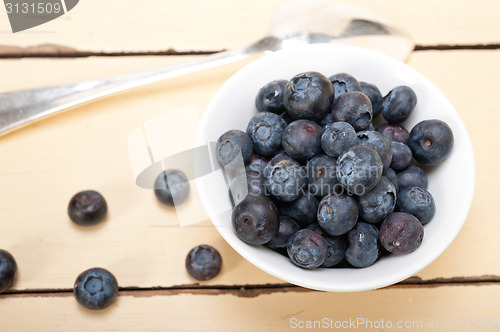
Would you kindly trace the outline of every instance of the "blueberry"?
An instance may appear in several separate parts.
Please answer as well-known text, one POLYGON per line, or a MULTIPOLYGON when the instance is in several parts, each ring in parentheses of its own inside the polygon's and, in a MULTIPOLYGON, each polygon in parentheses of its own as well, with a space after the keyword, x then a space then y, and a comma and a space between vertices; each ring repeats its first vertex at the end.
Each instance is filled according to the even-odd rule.
POLYGON ((326 241, 328 246, 327 249, 327 255, 324 263, 320 267, 328 268, 333 267, 343 261, 347 247, 347 239, 343 236, 336 236, 322 235, 326 241))
POLYGON ((0 249, 0 293, 2 293, 9 289, 14 283, 17 275, 17 264, 13 256, 8 252, 4 250, 0 249))
POLYGON ((308 192, 301 196, 293 202, 285 203, 281 203, 280 206, 281 214, 292 218, 297 221, 300 225, 304 227, 312 223, 316 222, 316 213, 318 208, 319 202, 315 196, 308 192))
POLYGON ((378 230, 375 225, 359 221, 356 225, 348 234, 348 247, 345 254, 346 259, 352 266, 360 268, 368 267, 374 263, 379 256, 378 241, 378 230))
POLYGON ((403 143, 391 141, 392 160, 390 166, 392 168, 395 170, 402 170, 408 167, 412 159, 412 153, 409 147, 403 143))
POLYGON ((253 146, 251 138, 245 133, 239 130, 230 130, 220 136, 216 144, 216 154, 218 162, 223 166, 227 166, 236 159, 241 154, 244 163, 247 164, 250 160, 253 150, 253 146))
POLYGON ((256 97, 255 102, 256 107, 259 112, 270 112, 278 114, 285 112, 285 108, 283 103, 283 99, 284 89, 287 82, 286 80, 274 80, 264 85, 259 91, 256 97))
POLYGON ((279 220, 279 229, 277 234, 266 244, 269 248, 274 249, 286 248, 289 238, 295 233, 301 229, 300 225, 296 221, 291 218, 286 216, 282 216, 279 220))
POLYGON ((275 165, 279 162, 283 160, 293 160, 287 153, 283 151, 274 156, 267 164, 264 168, 263 172, 263 176, 266 177, 270 176, 270 174, 275 165))
POLYGON ((167 170, 160 173, 157 178, 154 185, 154 192, 158 200, 164 204, 170 206, 174 206, 183 203, 187 198, 190 192, 190 188, 188 180, 186 176, 182 171, 178 170, 167 170))
POLYGON ((324 154, 313 157, 306 165, 308 181, 308 191, 319 198, 335 191, 339 185, 336 176, 336 159, 324 154))
POLYGON ((323 129, 315 122, 307 120, 296 120, 288 125, 285 129, 283 133, 282 145, 287 154, 288 154, 293 158, 299 160, 308 160, 322 152, 321 143, 321 137, 323 133, 323 129))
POLYGON ((392 141, 400 142, 401 143, 408 144, 409 137, 409 133, 405 128, 400 125, 396 124, 385 123, 381 124, 376 127, 376 131, 380 132, 382 134, 387 138, 392 141))
POLYGON ((106 270, 101 268, 92 268, 81 273, 75 281, 73 292, 78 303, 86 308, 94 310, 99 310, 104 309, 111 305, 118 293, 118 284, 116 279, 113 274, 106 270))
POLYGON ((276 154, 280 150, 283 133, 283 131, 288 124, 279 115, 268 112, 261 112, 252 117, 249 123, 246 131, 253 143, 253 152, 266 156, 271 156, 276 154))
POLYGON ((71 199, 68 206, 68 213, 71 220, 78 225, 88 226, 97 224, 103 220, 107 213, 107 204, 103 196, 98 192, 91 190, 85 190, 87 191, 82 191, 74 195, 71 199))
POLYGON ((300 267, 309 269, 318 267, 324 263, 327 255, 327 249, 328 245, 325 239, 317 233, 308 229, 303 229, 298 231, 289 238, 287 245, 287 250, 289 257, 294 264, 300 267))
POLYGON ((397 211, 402 212, 408 213, 414 216, 423 224, 428 223, 433 217, 435 213, 435 203, 432 195, 428 191, 418 187, 406 187, 399 192, 396 208, 397 211))
POLYGON ((306 169, 293 160, 281 160, 269 169, 266 166, 265 175, 265 184, 269 193, 278 200, 284 202, 290 202, 295 200, 300 197, 303 191, 303 188, 307 183, 306 169))
POLYGON ((321 138, 321 145, 325 153, 330 156, 336 158, 344 151, 348 148, 357 144, 357 136, 356 132, 352 126, 348 122, 339 121, 332 124, 326 127, 324 132, 321 138))
POLYGON ((337 160, 337 178, 339 182, 349 193, 358 195, 360 196, 374 188, 380 180, 383 168, 381 159, 376 151, 370 147, 361 145, 354 146, 345 151, 337 160))
POLYGON ((428 178, 424 170, 419 167, 414 165, 410 165, 404 170, 397 173, 399 190, 401 190, 406 187, 419 187, 423 189, 427 189, 428 185, 428 178))
POLYGON ((332 84, 325 76, 317 72, 305 72, 295 76, 286 84, 284 92, 284 103, 287 113, 295 119, 307 119, 316 121, 321 119, 330 111, 334 93, 332 84))
POLYGON ((352 76, 346 73, 339 73, 329 77, 329 79, 332 84, 334 91, 334 99, 337 99, 341 95, 347 92, 360 91, 360 85, 358 81, 352 76))
POLYGON ((371 223, 377 223, 381 221, 390 213, 394 210, 396 203, 396 189, 392 182, 382 176, 376 187, 358 198, 359 216, 365 221, 371 223))
POLYGON ((287 124, 287 125, 296 120, 290 116, 287 112, 285 112, 280 115, 282 118, 287 124))
POLYGON ((254 154, 252 154, 249 163, 245 168, 246 172, 254 171, 262 175, 265 167, 269 161, 268 157, 261 156, 254 154))
POLYGON ((197 280, 204 281, 212 279, 219 274, 222 267, 222 258, 220 254, 214 247, 207 245, 200 245, 191 249, 187 255, 185 262, 186 270, 191 276, 197 280))
POLYGON ((373 84, 368 83, 364 82, 359 82, 361 92, 368 96, 372 104, 372 108, 373 118, 375 118, 381 113, 382 103, 382 95, 379 89, 373 84))
POLYGON ((382 176, 387 178, 388 180, 392 182, 392 183, 395 187, 396 191, 400 190, 399 189, 398 176, 395 171, 391 168, 387 168, 387 169, 383 171, 382 176))
POLYGON ((387 251, 397 254, 403 254, 412 252, 418 248, 422 241, 424 233, 424 228, 418 219, 411 214, 400 212, 393 212, 386 217, 380 226, 379 237, 380 242, 387 251))
POLYGON ((414 91, 410 87, 406 86, 398 86, 391 90, 383 99, 382 110, 382 114, 385 120, 386 120, 390 123, 398 124, 404 121, 409 117, 415 106, 417 102, 417 97, 414 91))
POLYGON ((445 122, 438 120, 425 120, 414 126, 410 132, 410 136, 408 144, 416 161, 426 166, 435 166, 439 164, 448 157, 453 147, 454 142, 454 138, 452 130, 445 122))
POLYGON ((327 115, 320 120, 318 122, 321 127, 325 128, 330 125, 334 122, 331 113, 328 113, 327 115))
POLYGON ((317 210, 317 218, 320 228, 329 235, 335 236, 344 234, 351 230, 355 225, 358 219, 358 207, 356 201, 351 197, 344 194, 340 195, 332 193, 324 197, 321 201, 317 210))
POLYGON ((391 141, 378 132, 374 131, 370 131, 362 131, 357 133, 358 139, 358 144, 367 146, 373 148, 377 152, 381 159, 384 169, 386 169, 391 165, 392 159, 391 141))
POLYGON ((278 233, 279 227, 279 218, 277 209, 273 202, 264 196, 257 195, 248 195, 237 205, 235 207, 232 212, 232 225, 237 236, 243 241, 250 244, 258 245, 267 243, 278 233))
POLYGON ((338 98, 335 99, 332 110, 332 117, 335 122, 342 121, 347 122, 353 126, 356 131, 363 130, 367 128, 371 122, 373 117, 371 101, 366 95, 358 91, 342 93, 338 98))
POLYGON ((241 173, 236 176, 231 182, 229 188, 229 196, 233 207, 238 204, 248 195, 267 195, 265 187, 264 178, 259 173, 252 171, 248 171, 250 172, 241 173))

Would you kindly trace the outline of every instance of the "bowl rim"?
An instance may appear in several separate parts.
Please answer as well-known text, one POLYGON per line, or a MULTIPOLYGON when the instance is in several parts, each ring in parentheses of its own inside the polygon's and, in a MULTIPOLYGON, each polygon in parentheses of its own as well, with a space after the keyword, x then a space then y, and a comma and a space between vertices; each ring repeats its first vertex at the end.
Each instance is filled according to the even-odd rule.
MULTIPOLYGON (((215 115, 217 110, 214 105, 219 104, 219 100, 240 76, 246 75, 268 62, 275 61, 299 54, 312 54, 318 52, 346 52, 370 57, 377 61, 381 61, 400 68, 409 73, 420 82, 440 95, 452 111, 451 115, 454 119, 460 133, 465 133, 462 148, 470 161, 467 167, 469 174, 463 204, 459 207, 462 211, 462 218, 455 223, 453 229, 435 250, 431 259, 420 259, 413 264, 411 269, 407 268, 384 279, 353 285, 341 285, 333 283, 329 285, 319 285, 300 278, 303 272, 312 273, 320 273, 330 269, 324 269, 306 270, 296 267, 300 273, 287 275, 275 270, 270 265, 265 264, 246 254, 245 246, 250 246, 234 236, 228 236, 227 230, 214 222, 215 214, 211 206, 206 185, 199 179, 195 180, 200 197, 203 206, 214 226, 227 243, 245 259, 268 274, 290 283, 315 290, 341 292, 352 292, 370 290, 392 285, 409 277, 420 271, 437 259, 449 246, 454 240, 462 228, 469 213, 473 198, 476 179, 476 170, 474 154, 470 137, 464 124, 455 108, 442 92, 429 80, 416 70, 399 60, 378 52, 356 46, 341 44, 316 44, 306 46, 298 50, 280 50, 261 57, 244 66, 223 83, 212 98, 203 114, 196 137, 195 144, 199 146, 207 143, 205 129, 211 117, 215 115)), ((270 250, 262 245, 256 250, 270 250)), ((337 272, 341 269, 332 269, 337 272)))

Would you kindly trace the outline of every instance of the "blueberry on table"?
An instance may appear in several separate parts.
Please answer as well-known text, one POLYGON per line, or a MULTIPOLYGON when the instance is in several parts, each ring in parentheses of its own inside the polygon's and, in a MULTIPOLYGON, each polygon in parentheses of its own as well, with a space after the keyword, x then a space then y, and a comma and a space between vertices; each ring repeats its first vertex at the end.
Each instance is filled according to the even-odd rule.
POLYGON ((381 113, 382 103, 382 99, 383 99, 382 95, 380 91, 376 85, 364 82, 359 82, 361 92, 368 96, 372 104, 372 108, 373 118, 375 118, 381 113))
POLYGON ((283 132, 282 143, 284 149, 292 158, 303 161, 308 160, 317 155, 322 153, 321 142, 321 138, 324 130, 315 122, 308 120, 296 120, 288 125, 283 132))
POLYGON ((417 103, 417 97, 413 89, 407 86, 398 86, 393 89, 383 98, 382 107, 382 114, 385 120, 391 123, 397 124, 403 122, 408 118, 415 107, 417 103))
POLYGON ((345 257, 349 264, 358 268, 363 268, 372 265, 379 258, 378 237, 378 230, 376 226, 365 222, 359 221, 353 229, 348 234, 348 247, 345 254, 345 257))
POLYGON ((426 166, 436 166, 446 159, 451 152, 454 142, 454 138, 452 130, 445 122, 433 119, 435 120, 427 120, 420 122, 411 129, 408 144, 416 161, 426 166))
POLYGON ((358 91, 342 93, 338 98, 335 99, 331 113, 332 117, 335 122, 340 121, 347 122, 352 125, 355 130, 358 131, 367 129, 371 122, 373 117, 371 101, 366 95, 358 91))
POLYGON ((308 162, 306 166, 308 182, 308 191, 319 198, 321 198, 326 195, 335 191, 339 185, 336 176, 336 166, 337 160, 327 155, 322 154, 314 157, 310 160, 308 162))
POLYGON ((346 73, 338 73, 329 77, 329 79, 332 84, 334 91, 334 99, 338 98, 338 97, 344 93, 354 91, 360 91, 360 85, 358 81, 351 75, 346 73))
POLYGON ((279 217, 277 209, 273 202, 269 199, 263 196, 249 195, 233 209, 231 218, 234 230, 239 239, 249 244, 260 245, 268 242, 279 232, 279 217))
POLYGON ((307 119, 317 121, 323 118, 330 111, 333 100, 334 91, 331 83, 326 76, 317 72, 305 72, 295 76, 286 84, 283 98, 286 111, 293 119, 307 119))
POLYGON ((327 126, 324 131, 321 138, 321 144, 322 148, 326 154, 332 157, 336 158, 344 151, 348 148, 357 144, 357 135, 355 130, 348 122, 338 121, 340 122, 335 122, 327 126))
POLYGON ((379 132, 387 138, 392 141, 400 142, 401 143, 408 144, 409 136, 409 132, 403 127, 401 125, 388 123, 384 123, 379 125, 375 128, 377 132, 379 132))
POLYGON ((271 156, 276 154, 280 150, 283 132, 287 124, 283 118, 276 114, 268 112, 261 112, 252 117, 247 127, 247 134, 252 140, 254 152, 266 156, 271 156))
POLYGON ((407 187, 399 192, 396 208, 397 211, 411 214, 417 218, 422 224, 428 223, 433 217, 435 213, 435 203, 432 195, 428 191, 418 187, 407 187))
POLYGON ((9 289, 14 283, 16 278, 17 272, 17 264, 13 256, 7 251, 0 249, 0 293, 2 293, 9 289))
POLYGON ((97 224, 103 220, 107 213, 107 204, 103 196, 98 192, 91 190, 85 190, 87 191, 82 191, 74 195, 71 199, 68 206, 68 214, 71 220, 78 225, 89 226, 97 224))
POLYGON ((94 310, 99 310, 104 309, 111 305, 118 293, 118 284, 116 279, 112 273, 102 268, 92 268, 81 273, 75 281, 73 292, 75 297, 79 304, 80 304, 86 308, 94 310))
POLYGON ((392 159, 391 141, 377 131, 372 131, 366 130, 357 133, 358 137, 358 144, 367 146, 373 148, 377 152, 381 159, 384 169, 386 169, 391 165, 392 159))
POLYGON ((342 186, 350 193, 360 196, 374 188, 380 180, 383 169, 382 162, 378 154, 373 148, 362 145, 358 145, 350 148, 340 155, 337 161, 337 167, 336 171, 337 175, 337 179, 342 186))
POLYGON ((414 216, 410 214, 401 212, 393 212, 386 217, 380 226, 379 237, 380 242, 387 251, 397 254, 404 254, 412 252, 420 246, 424 235, 424 228, 418 219, 414 216))
POLYGON ((185 264, 187 272, 194 278, 197 280, 202 281, 210 280, 211 279, 218 275, 222 267, 222 258, 220 254, 214 247, 207 245, 200 245, 191 249, 187 255, 186 258, 185 264))
POLYGON ((290 202, 299 198, 303 194, 303 189, 307 183, 306 169, 293 160, 283 160, 268 168, 265 169, 265 184, 268 192, 279 201, 286 202, 290 202))
POLYGON ((316 222, 316 215, 319 203, 319 202, 315 196, 308 192, 304 194, 297 199, 291 202, 279 204, 281 214, 285 216, 289 216, 295 220, 303 227, 305 227, 312 223, 316 222))
POLYGON ((391 141, 391 145, 392 155, 392 159, 390 167, 395 170, 403 170, 409 166, 412 159, 412 153, 409 147, 405 144, 398 142, 391 141))
POLYGON ((303 229, 298 231, 289 238, 287 245, 287 252, 290 259, 297 266, 308 269, 316 268, 323 264, 326 260, 328 244, 324 238, 319 234, 309 229, 303 229))
POLYGON ((405 169, 397 173, 399 190, 408 187, 419 187, 423 189, 428 189, 428 179, 427 175, 423 169, 419 167, 414 165, 410 165, 405 169))
POLYGON ((270 248, 275 249, 286 248, 289 238, 295 233, 301 229, 301 227, 295 220, 291 218, 286 216, 282 216, 279 220, 279 228, 278 233, 265 245, 270 248))
POLYGON ((360 218, 369 223, 377 223, 383 220, 389 213, 393 212, 396 204, 396 189, 393 183, 386 178, 382 176, 376 187, 358 198, 358 205, 360 218))
POLYGON ((245 133, 239 130, 230 130, 220 136, 216 144, 216 153, 217 159, 220 165, 225 166, 229 165, 232 162, 241 154, 244 163, 247 164, 250 160, 253 150, 253 146, 251 138, 245 133))
POLYGON ((283 102, 284 89, 287 82, 286 80, 274 80, 264 85, 259 91, 256 97, 255 102, 256 107, 259 112, 270 112, 278 114, 285 112, 285 108, 283 102))
POLYGON ((324 197, 320 202, 317 212, 317 217, 318 223, 321 228, 326 234, 334 236, 345 234, 354 227, 358 219, 358 207, 356 201, 351 197, 344 194, 339 195, 339 194, 332 193, 324 197))
POLYGON ((155 181, 154 188, 154 192, 158 200, 164 204, 170 206, 174 206, 182 203, 186 200, 188 196, 190 191, 190 187, 186 175, 182 171, 178 170, 165 170, 160 173, 155 181))

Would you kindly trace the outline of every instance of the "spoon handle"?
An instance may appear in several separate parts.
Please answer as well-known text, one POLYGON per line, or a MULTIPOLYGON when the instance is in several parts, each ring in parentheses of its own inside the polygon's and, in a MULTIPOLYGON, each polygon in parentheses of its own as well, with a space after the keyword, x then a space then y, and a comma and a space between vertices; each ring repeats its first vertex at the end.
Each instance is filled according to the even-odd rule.
POLYGON ((190 62, 158 69, 96 80, 86 81, 78 83, 0 93, 0 136, 35 121, 81 104, 86 103, 119 92, 151 83, 170 78, 238 61, 259 53, 260 49, 247 47, 242 49, 236 49, 218 53, 190 62))

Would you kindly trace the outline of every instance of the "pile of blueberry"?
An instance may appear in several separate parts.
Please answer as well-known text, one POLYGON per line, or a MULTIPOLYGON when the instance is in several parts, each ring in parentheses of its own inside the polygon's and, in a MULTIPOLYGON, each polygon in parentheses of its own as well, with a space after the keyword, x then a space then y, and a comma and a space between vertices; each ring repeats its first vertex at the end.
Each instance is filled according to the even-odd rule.
POLYGON ((244 242, 254 245, 264 245, 289 257, 294 264, 303 268, 332 267, 368 267, 384 254, 404 254, 417 250, 424 236, 423 225, 431 221, 435 212, 435 204, 432 194, 427 191, 428 179, 422 166, 436 166, 449 156, 454 142, 452 130, 445 122, 434 119, 420 122, 409 131, 401 125, 411 114, 417 103, 417 95, 409 86, 397 86, 384 96, 375 85, 357 81, 352 75, 341 73, 329 77, 317 72, 305 72, 295 76, 290 80, 275 80, 264 85, 257 94, 255 103, 258 113, 250 119, 246 132, 232 129, 220 136, 216 148, 218 162, 234 176, 229 189, 230 198, 233 205, 232 222, 236 235, 244 242), (239 167, 242 157, 245 167, 239 167))

